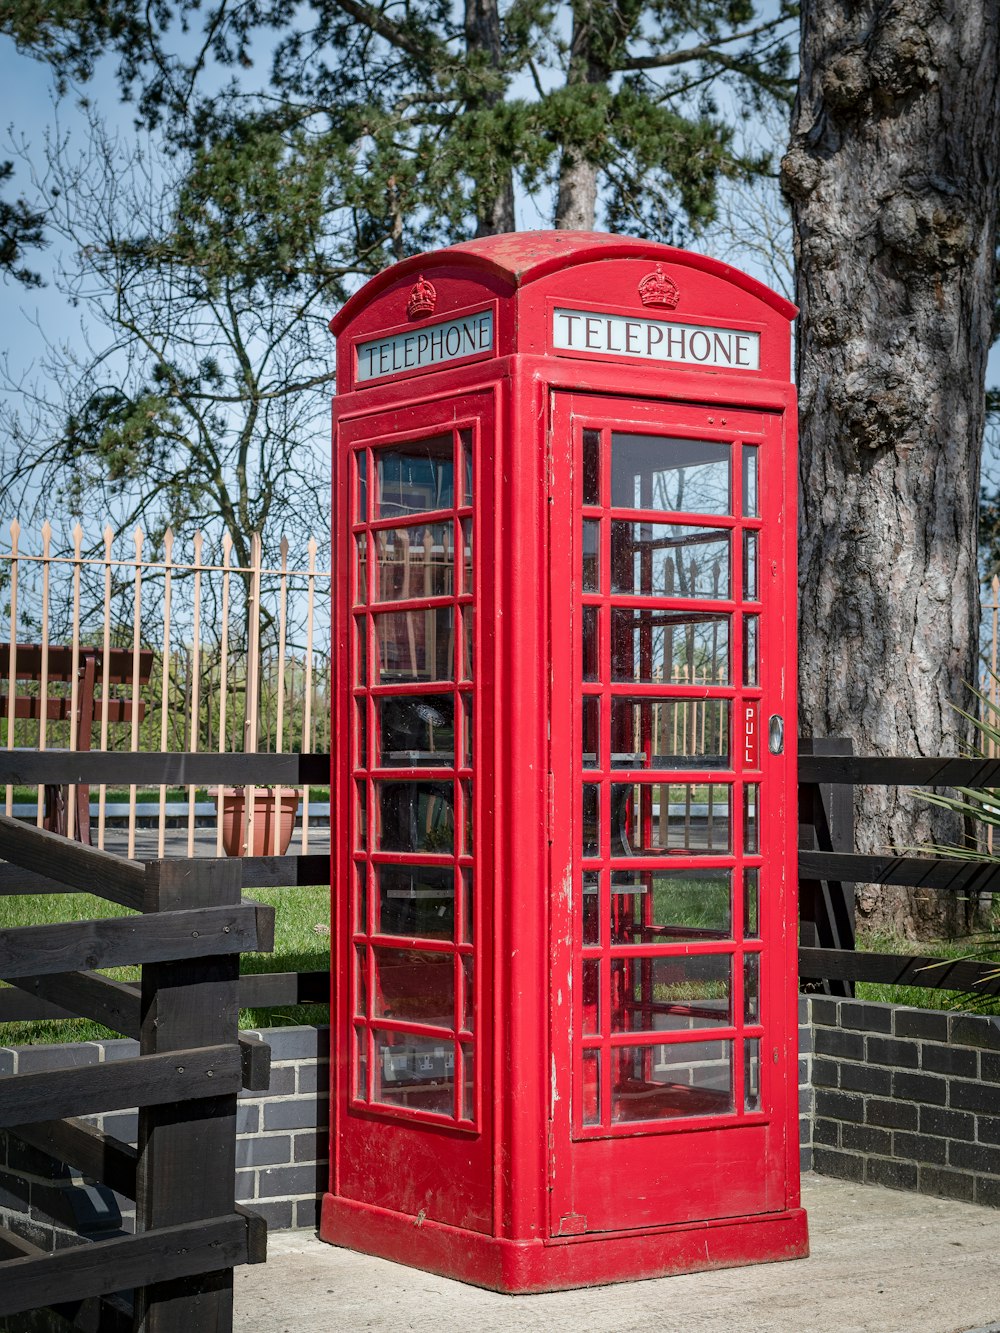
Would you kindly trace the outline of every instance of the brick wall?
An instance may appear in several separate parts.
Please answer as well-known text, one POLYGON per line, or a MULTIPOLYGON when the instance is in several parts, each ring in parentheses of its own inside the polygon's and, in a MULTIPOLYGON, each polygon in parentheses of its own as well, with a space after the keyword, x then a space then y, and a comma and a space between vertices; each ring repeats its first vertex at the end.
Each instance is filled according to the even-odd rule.
MULTIPOLYGON (((801 1161, 804 1170, 1000 1207, 1000 1019, 803 995, 799 1015, 799 1085, 801 1161)), ((238 1118, 237 1199, 263 1214, 272 1229, 316 1226, 318 1201, 326 1186, 329 1085, 329 1037, 327 1028, 295 1027, 264 1030, 258 1034, 272 1046, 272 1079, 268 1093, 241 1093, 238 1118)), ((60 1244, 83 1219, 94 1235, 133 1225, 129 1202, 88 1186, 75 1174, 48 1167, 45 1158, 0 1135, 0 1225, 18 1214, 40 1228, 52 1217, 60 1244)), ((118 1059, 138 1053, 135 1042, 125 1041, 0 1050, 0 1073, 118 1059)), ((133 1111, 90 1118, 107 1132, 134 1143, 137 1118, 133 1111)))

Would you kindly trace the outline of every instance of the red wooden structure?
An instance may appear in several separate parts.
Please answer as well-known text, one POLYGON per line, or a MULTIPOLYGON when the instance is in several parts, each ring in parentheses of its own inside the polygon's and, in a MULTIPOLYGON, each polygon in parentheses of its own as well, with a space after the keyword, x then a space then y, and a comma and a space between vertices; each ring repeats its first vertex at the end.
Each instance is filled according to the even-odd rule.
POLYGON ((505 1291, 540 1290, 798 1256, 808 1248, 797 1170, 794 390, 789 380, 789 303, 750 278, 711 259, 639 240, 561 231, 492 237, 402 262, 371 281, 338 314, 338 393, 335 406, 335 640, 335 991, 332 1177, 321 1220, 325 1239, 505 1291))

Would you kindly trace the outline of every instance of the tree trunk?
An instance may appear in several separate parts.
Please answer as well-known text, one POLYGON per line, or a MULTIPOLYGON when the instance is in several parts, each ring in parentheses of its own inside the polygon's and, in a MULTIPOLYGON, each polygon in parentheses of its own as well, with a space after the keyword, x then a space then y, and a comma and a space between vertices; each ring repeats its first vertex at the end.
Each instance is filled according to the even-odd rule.
MULTIPOLYGON (((782 165, 782 182, 794 214, 800 324, 797 377, 801 399, 800 524, 800 719, 804 734, 851 737, 858 754, 960 754, 971 733, 955 708, 970 708, 969 684, 976 681, 979 598, 976 559, 976 521, 986 359, 991 337, 1000 170, 1000 0, 805 0, 802 11, 801 75, 790 149, 782 165)), ((908 850, 923 844, 961 841, 959 821, 921 806, 897 789, 875 788, 858 792, 857 839, 861 851, 908 850)), ((912 938, 964 932, 976 906, 947 895, 859 886, 859 920, 912 938)))
MULTIPOLYGON (((476 237, 515 231, 514 194, 512 173, 508 165, 497 180, 491 175, 476 180, 475 198, 476 218, 476 237)), ((494 69, 501 70, 503 55, 501 28, 497 0, 465 0, 465 30, 467 53, 484 52, 494 69)), ((504 93, 499 89, 483 94, 482 104, 487 107, 495 107, 503 101, 504 93)))
MULTIPOLYGON (((607 60, 600 58, 607 41, 603 29, 617 18, 618 5, 607 6, 603 0, 575 0, 567 81, 569 87, 603 88, 611 75, 607 60)), ((573 143, 571 133, 565 141, 560 162, 555 220, 556 229, 593 230, 595 226, 598 174, 598 164, 588 157, 582 145, 573 143)))

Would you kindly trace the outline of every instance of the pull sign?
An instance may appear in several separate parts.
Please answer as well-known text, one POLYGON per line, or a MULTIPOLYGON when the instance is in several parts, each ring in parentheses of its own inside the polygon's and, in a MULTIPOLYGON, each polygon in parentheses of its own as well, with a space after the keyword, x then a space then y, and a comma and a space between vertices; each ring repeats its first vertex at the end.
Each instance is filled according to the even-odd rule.
POLYGON ((746 769, 756 769, 759 765, 758 716, 758 704, 754 702, 747 702, 744 706, 744 745, 743 764, 746 769))

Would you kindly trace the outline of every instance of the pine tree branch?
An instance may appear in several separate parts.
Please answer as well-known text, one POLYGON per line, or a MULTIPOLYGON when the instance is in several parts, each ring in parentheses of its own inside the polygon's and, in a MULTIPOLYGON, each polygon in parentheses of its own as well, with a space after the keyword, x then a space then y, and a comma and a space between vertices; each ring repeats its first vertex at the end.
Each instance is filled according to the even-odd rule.
POLYGON ((655 52, 645 56, 634 56, 616 62, 616 68, 621 71, 635 71, 676 66, 700 59, 714 60, 718 63, 726 64, 726 58, 718 51, 718 47, 736 42, 750 40, 763 33, 771 31, 787 22, 787 16, 779 16, 753 28, 721 38, 713 43, 700 43, 694 46, 667 52, 655 52))

